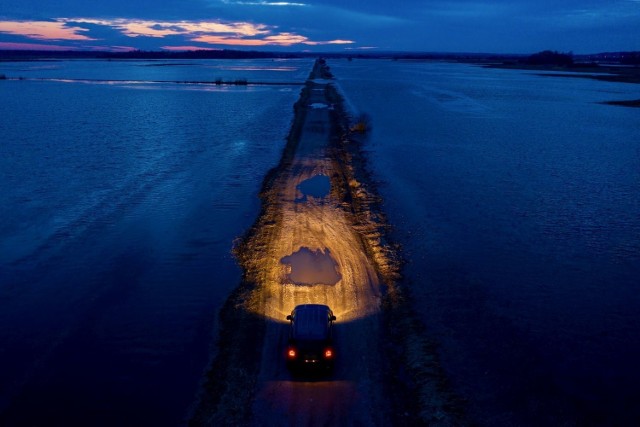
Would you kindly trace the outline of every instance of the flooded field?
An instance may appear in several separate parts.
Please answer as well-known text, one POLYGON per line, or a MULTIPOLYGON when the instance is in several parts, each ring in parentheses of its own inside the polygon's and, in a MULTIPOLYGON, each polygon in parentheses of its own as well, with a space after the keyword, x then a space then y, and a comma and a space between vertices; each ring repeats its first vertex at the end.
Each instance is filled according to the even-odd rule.
MULTIPOLYGON (((259 208, 257 193, 266 172, 278 162, 290 124, 300 86, 220 87, 203 85, 58 82, 23 80, 2 82, 0 165, 0 424, 11 425, 19 420, 26 424, 80 425, 85 419, 89 425, 176 425, 187 413, 207 365, 215 333, 218 310, 241 276, 231 251, 234 241, 253 223, 259 208)), ((10 77, 158 80, 232 79, 239 78, 304 82, 313 62, 209 61, 160 67, 148 62, 69 61, 45 63, 2 63, 0 71, 10 77)))
MULTIPOLYGON (((176 425, 187 416, 213 353, 218 311, 242 277, 231 247, 253 224, 261 208, 258 193, 267 172, 279 162, 301 87, 313 65, 312 60, 203 61, 69 61, 0 63, 0 72, 10 79, 0 82, 0 135, 0 424, 176 425), (215 85, 215 79, 278 84, 215 85)), ((638 109, 599 104, 603 101, 640 98, 639 86, 582 79, 543 77, 516 70, 489 70, 467 64, 357 60, 328 62, 351 111, 370 114, 372 129, 361 143, 396 241, 402 245, 404 282, 429 338, 434 341, 453 390, 466 401, 469 418, 478 425, 631 425, 640 422, 636 386, 640 379, 640 291, 640 147, 638 109)), ((326 150, 329 103, 323 96, 328 80, 316 79, 301 145, 270 200, 277 209, 264 231, 253 254, 265 293, 254 314, 265 317, 267 335, 254 407, 245 409, 259 420, 292 419, 304 424, 316 419, 309 401, 332 391, 318 406, 337 409, 336 419, 372 424, 388 421, 393 414, 376 412, 374 404, 386 399, 378 372, 367 371, 381 362, 364 350, 375 348, 383 287, 335 187, 336 165, 326 150), (313 383, 294 381, 280 362, 279 347, 286 333, 285 317, 296 303, 329 303, 338 319, 339 343, 364 363, 340 364, 334 379, 313 383)))
POLYGON ((639 99, 640 86, 581 79, 542 77, 526 71, 484 69, 473 65, 421 62, 344 60, 329 62, 353 111, 371 115, 372 131, 365 144, 389 220, 406 259, 405 280, 429 334, 439 343, 441 359, 457 392, 467 400, 471 418, 481 425, 628 425, 640 422, 640 413, 634 404, 640 373, 637 362, 640 357, 640 292, 640 145, 640 118, 638 109, 598 104, 611 99, 639 99))

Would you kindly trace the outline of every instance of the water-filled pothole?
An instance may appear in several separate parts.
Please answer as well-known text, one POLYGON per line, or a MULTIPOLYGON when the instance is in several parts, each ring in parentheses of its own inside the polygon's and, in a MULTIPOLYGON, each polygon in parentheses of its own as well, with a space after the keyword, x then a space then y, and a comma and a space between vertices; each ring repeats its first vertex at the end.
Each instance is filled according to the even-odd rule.
POLYGON ((341 275, 337 270, 338 265, 331 255, 329 248, 314 250, 307 247, 301 247, 298 251, 288 256, 281 258, 280 263, 290 266, 290 270, 287 276, 288 281, 297 285, 314 285, 318 284, 329 285, 334 285, 341 279, 341 275))
POLYGON ((330 194, 331 185, 329 177, 325 175, 316 175, 311 178, 305 180, 298 184, 297 188, 303 195, 300 199, 296 199, 296 202, 306 202, 308 196, 316 198, 323 198, 330 194))

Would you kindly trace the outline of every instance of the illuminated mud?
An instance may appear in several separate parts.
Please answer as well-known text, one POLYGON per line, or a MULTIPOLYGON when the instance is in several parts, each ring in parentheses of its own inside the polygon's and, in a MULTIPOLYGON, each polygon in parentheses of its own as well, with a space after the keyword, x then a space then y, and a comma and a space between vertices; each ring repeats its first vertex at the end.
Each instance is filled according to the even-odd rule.
POLYGON ((266 177, 261 195, 262 213, 246 237, 238 242, 235 253, 244 271, 244 279, 235 296, 228 302, 222 323, 230 326, 228 335, 220 341, 223 356, 217 358, 209 374, 210 399, 201 399, 201 413, 195 417, 204 425, 235 422, 256 425, 391 425, 397 417, 393 412, 424 396, 427 419, 433 414, 440 421, 443 403, 437 395, 432 355, 421 341, 408 341, 399 336, 394 372, 385 371, 391 364, 383 350, 390 340, 384 333, 382 300, 397 322, 408 323, 403 332, 413 329, 412 319, 392 307, 403 299, 394 284, 398 269, 394 249, 384 243, 383 229, 386 223, 379 209, 373 209, 377 199, 362 185, 367 176, 356 178, 358 150, 350 151, 344 132, 349 128, 333 80, 312 78, 329 74, 317 62, 298 103, 288 143, 279 166, 266 177), (289 334, 287 316, 295 306, 308 303, 329 305, 337 319, 334 326, 335 370, 318 381, 293 376, 284 363, 284 352, 289 334), (430 386, 418 397, 403 384, 393 380, 399 372, 403 375, 420 375, 430 386), (215 367, 240 373, 233 378, 220 378, 220 370, 215 367), (262 356, 249 358, 243 366, 238 360, 246 356, 248 350, 262 356), (400 365, 405 357, 413 364, 408 374, 400 365), (263 336, 262 342, 247 342, 246 335, 263 336), (384 388, 394 383, 395 395, 388 396, 384 388), (249 415, 246 411, 248 403, 252 407, 249 415), (316 108, 321 103, 329 108, 316 108))
MULTIPOLYGON (((328 150, 330 123, 328 110, 309 109, 296 152, 290 167, 283 170, 276 181, 269 201, 273 216, 277 221, 266 240, 261 239, 252 244, 261 246, 263 250, 255 253, 254 265, 260 272, 260 284, 263 288, 259 313, 279 322, 298 304, 316 303, 329 305, 342 322, 364 317, 380 310, 380 284, 373 262, 369 258, 363 245, 362 238, 354 226, 355 220, 337 197, 340 189, 322 199, 307 197, 305 203, 300 202, 299 189, 319 175, 334 177, 340 173, 328 150), (302 248, 322 249, 329 253, 339 276, 338 280, 330 280, 331 287, 323 286, 300 287, 291 276, 291 267, 281 261, 302 248)), ((312 97, 324 98, 324 92, 314 91, 312 97)), ((305 284, 309 284, 309 280, 302 280, 305 284)), ((322 279, 317 283, 326 283, 322 279)))
POLYGON ((247 277, 258 285, 245 305, 251 312, 268 318, 252 414, 254 422, 259 425, 384 424, 386 412, 375 408, 385 408, 381 381, 375 379, 380 367, 379 336, 382 289, 375 253, 368 244, 375 234, 355 212, 352 195, 359 185, 354 179, 349 179, 350 172, 344 158, 337 155, 335 142, 342 137, 333 120, 336 92, 329 80, 312 80, 300 96, 304 103, 296 118, 301 118, 295 142, 295 151, 287 153, 263 193, 263 212, 251 235, 239 249, 238 254, 247 277), (337 319, 334 338, 337 355, 335 372, 321 382, 306 382, 292 376, 284 362, 283 353, 288 331, 285 318, 296 305, 309 303, 329 305, 337 319), (342 414, 339 422, 332 414, 342 414))

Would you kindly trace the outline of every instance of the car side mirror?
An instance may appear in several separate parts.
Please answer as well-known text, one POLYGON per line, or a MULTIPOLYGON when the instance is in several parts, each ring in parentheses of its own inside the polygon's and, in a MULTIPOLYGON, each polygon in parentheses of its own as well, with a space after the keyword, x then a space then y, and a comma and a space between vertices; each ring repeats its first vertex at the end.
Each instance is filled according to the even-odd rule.
POLYGON ((286 318, 288 320, 292 320, 292 316, 291 315, 287 315, 286 318))
POLYGON ((332 321, 335 321, 336 320, 336 316, 332 316, 334 315, 330 316, 330 320, 332 321))

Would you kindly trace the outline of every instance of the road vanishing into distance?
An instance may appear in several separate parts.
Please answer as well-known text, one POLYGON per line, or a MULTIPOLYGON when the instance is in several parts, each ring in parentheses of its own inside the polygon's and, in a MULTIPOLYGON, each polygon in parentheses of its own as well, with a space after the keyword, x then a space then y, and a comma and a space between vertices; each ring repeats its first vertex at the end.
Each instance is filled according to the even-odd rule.
POLYGON ((280 164, 266 175, 261 193, 262 210, 254 225, 236 245, 235 254, 243 270, 243 280, 220 311, 220 332, 216 349, 199 401, 192 412, 190 426, 210 426, 225 423, 261 426, 285 426, 348 425, 375 426, 419 424, 448 425, 460 424, 459 411, 448 389, 433 346, 425 339, 403 290, 398 286, 399 268, 397 249, 386 239, 386 221, 378 203, 379 199, 368 187, 369 178, 359 145, 362 141, 352 133, 342 97, 325 62, 317 60, 296 104, 292 126, 280 164), (326 376, 315 373, 291 373, 286 367, 285 354, 289 333, 288 314, 299 304, 323 304, 330 307, 337 319, 334 325, 335 367, 326 376))
POLYGON ((267 325, 258 381, 258 392, 253 408, 253 417, 257 425, 327 425, 350 424, 371 425, 383 422, 384 406, 380 384, 376 379, 380 374, 377 346, 380 302, 380 282, 372 261, 368 257, 361 237, 354 227, 354 221, 348 206, 343 206, 338 195, 348 190, 334 188, 343 181, 335 178, 343 172, 337 169, 329 145, 331 134, 331 100, 327 99, 328 80, 313 79, 310 88, 309 107, 293 160, 276 178, 277 198, 275 202, 281 218, 277 230, 266 243, 262 259, 264 271, 264 298, 262 315, 271 320, 267 325), (283 362, 283 350, 287 344, 288 328, 285 318, 296 305, 308 303, 327 304, 336 315, 335 336, 338 360, 335 372, 330 378, 320 378, 310 381, 292 377, 283 362))
POLYGON ((267 176, 261 195, 263 203, 262 213, 249 233, 236 249, 236 254, 245 272, 244 289, 231 296, 221 315, 221 337, 218 345, 219 353, 209 373, 208 387, 191 421, 191 425, 212 425, 230 420, 261 426, 297 425, 390 425, 390 402, 385 397, 380 341, 383 280, 379 273, 384 257, 382 251, 372 252, 368 239, 379 240, 374 227, 357 213, 358 198, 368 199, 367 192, 356 179, 344 150, 336 148, 335 140, 343 137, 336 121, 337 103, 342 101, 324 61, 317 61, 295 108, 295 115, 288 143, 279 166, 267 176), (289 332, 287 316, 297 304, 327 304, 338 318, 334 325, 335 365, 331 374, 294 374, 287 369, 284 356, 289 332))

